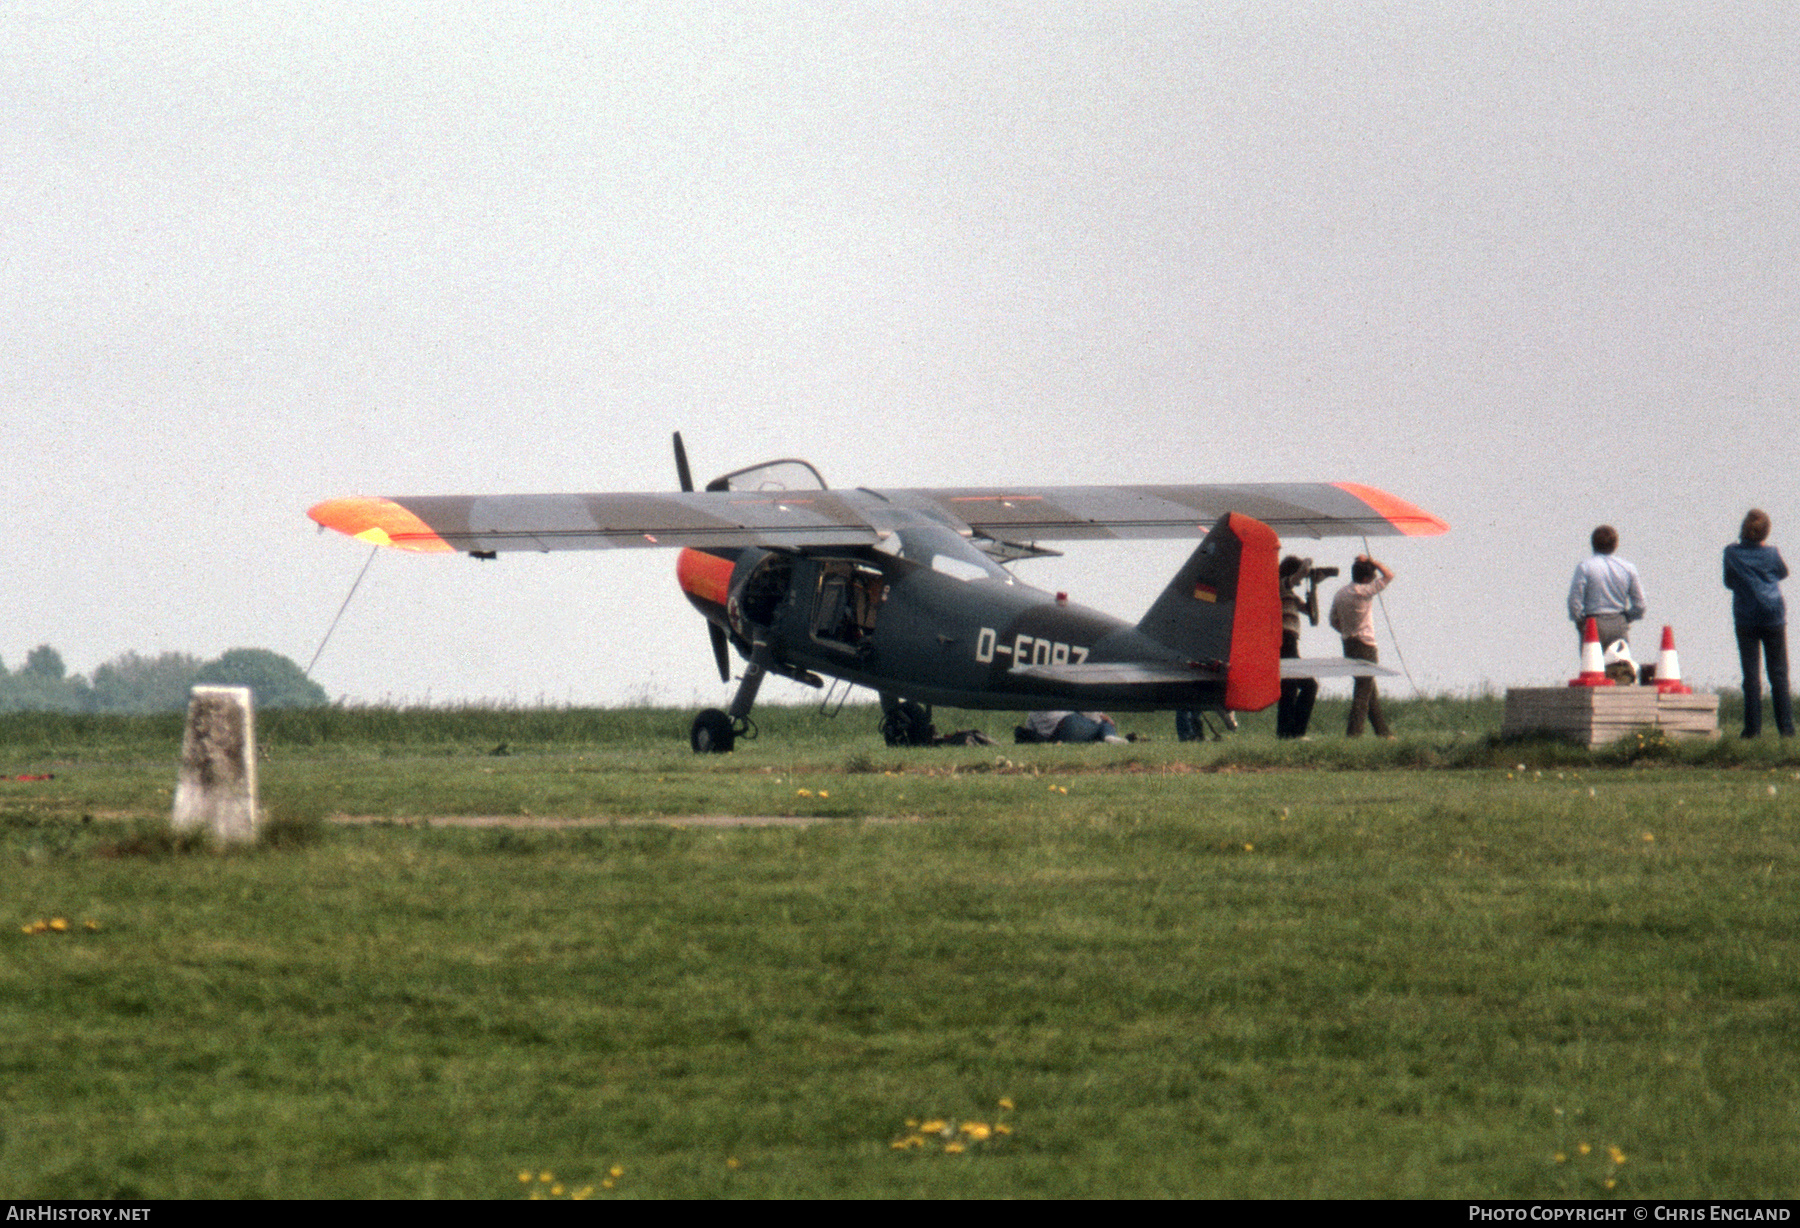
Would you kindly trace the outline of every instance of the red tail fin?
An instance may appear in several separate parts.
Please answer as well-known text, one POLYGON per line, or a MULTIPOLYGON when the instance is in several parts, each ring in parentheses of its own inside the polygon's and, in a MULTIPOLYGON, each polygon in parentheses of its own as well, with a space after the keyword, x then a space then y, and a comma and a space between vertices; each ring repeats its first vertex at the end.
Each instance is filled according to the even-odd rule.
POLYGON ((1223 665, 1227 676, 1224 707, 1237 711, 1258 711, 1279 699, 1280 677, 1281 610, 1278 583, 1278 538, 1266 524, 1236 513, 1223 515, 1138 626, 1145 635, 1193 660, 1223 665))
POLYGON ((1279 539, 1266 524, 1232 513, 1228 520, 1241 545, 1238 569, 1238 584, 1227 679, 1226 708, 1236 711, 1257 711, 1278 701, 1280 686, 1281 606, 1278 573, 1279 539))

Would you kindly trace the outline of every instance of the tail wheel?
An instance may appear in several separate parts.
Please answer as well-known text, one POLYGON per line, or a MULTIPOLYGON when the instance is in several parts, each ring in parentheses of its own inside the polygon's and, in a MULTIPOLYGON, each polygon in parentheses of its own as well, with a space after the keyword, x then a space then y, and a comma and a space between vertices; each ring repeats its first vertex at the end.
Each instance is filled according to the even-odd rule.
POLYGON ((690 738, 692 749, 696 754, 719 753, 728 753, 733 750, 736 736, 731 718, 723 711, 718 709, 706 709, 697 714, 692 724, 690 738))

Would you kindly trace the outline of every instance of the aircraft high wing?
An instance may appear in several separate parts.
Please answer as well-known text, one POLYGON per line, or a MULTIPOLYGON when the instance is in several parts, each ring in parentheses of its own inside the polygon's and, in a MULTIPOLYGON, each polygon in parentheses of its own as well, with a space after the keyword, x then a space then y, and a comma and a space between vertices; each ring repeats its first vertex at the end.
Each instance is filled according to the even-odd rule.
MULTIPOLYGON (((889 742, 918 743, 929 728, 929 703, 988 709, 1255 710, 1274 702, 1282 675, 1276 559, 1280 537, 1437 535, 1449 526, 1411 503, 1356 483, 829 489, 812 465, 791 458, 736 470, 695 491, 679 436, 674 447, 682 489, 676 492, 338 498, 309 510, 316 523, 381 547, 492 558, 500 552, 679 547, 678 580, 689 601, 707 620, 721 679, 728 680, 731 647, 748 662, 729 711, 710 709, 696 717, 690 739, 696 751, 723 751, 755 730, 747 718, 763 677, 772 672, 818 687, 824 675, 878 691, 889 742), (1043 541, 1184 537, 1203 540, 1148 613, 1136 626, 1019 583, 1000 563, 1054 552, 1043 541)), ((1386 673, 1377 666, 1333 661, 1318 674, 1386 673)))
POLYGON ((320 503, 308 512, 317 523, 366 541, 413 551, 480 553, 646 547, 730 548, 751 546, 788 549, 870 545, 923 516, 979 543, 1034 543, 1038 541, 1202 537, 1220 516, 1231 511, 1263 522, 1284 537, 1435 535, 1448 529, 1437 517, 1380 490, 1351 483, 1277 484, 798 490, 736 490, 695 492, 345 498, 320 503))

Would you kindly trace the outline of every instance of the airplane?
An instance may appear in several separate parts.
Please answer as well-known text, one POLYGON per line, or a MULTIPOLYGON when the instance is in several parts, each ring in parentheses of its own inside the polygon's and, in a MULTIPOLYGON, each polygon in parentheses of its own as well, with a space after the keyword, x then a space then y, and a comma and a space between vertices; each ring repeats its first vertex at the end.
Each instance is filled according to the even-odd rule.
POLYGON ((1281 678, 1389 674, 1379 666, 1341 658, 1282 661, 1277 536, 1441 535, 1448 524, 1387 492, 1355 483, 938 488, 833 490, 811 463, 790 457, 734 470, 695 490, 684 445, 673 435, 679 492, 336 498, 308 509, 316 523, 381 547, 493 559, 499 552, 678 547, 677 578, 684 595, 706 621, 721 681, 730 682, 732 648, 747 662, 728 708, 702 710, 691 723, 690 742, 695 753, 723 753, 757 731, 748 716, 769 673, 822 689, 825 677, 877 691, 889 745, 917 745, 931 740, 931 704, 979 710, 1259 711, 1277 700, 1281 678), (1041 541, 1201 537, 1201 542, 1136 625, 1019 582, 1003 564, 1059 554, 1041 541))

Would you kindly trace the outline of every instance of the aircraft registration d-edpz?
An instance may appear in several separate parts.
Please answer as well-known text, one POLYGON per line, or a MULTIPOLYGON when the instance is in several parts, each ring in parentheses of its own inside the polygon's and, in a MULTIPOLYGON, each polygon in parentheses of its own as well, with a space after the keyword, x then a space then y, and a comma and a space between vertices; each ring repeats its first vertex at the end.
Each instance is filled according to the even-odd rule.
POLYGON ((738 737, 755 736, 748 716, 763 680, 770 672, 818 688, 827 676, 878 692, 890 745, 929 741, 931 704, 986 710, 1259 711, 1277 700, 1282 677, 1387 674, 1380 667, 1344 659, 1282 660, 1277 536, 1437 535, 1447 524, 1385 491, 1353 483, 957 488, 832 490, 805 460, 784 459, 735 470, 696 491, 679 433, 674 441, 681 492, 340 498, 317 504, 307 513, 318 524, 380 546, 492 558, 499 552, 676 547, 680 587, 708 624, 721 681, 730 681, 730 647, 748 661, 729 708, 699 712, 690 731, 695 752, 729 752, 738 737), (1002 564, 1056 553, 1040 541, 1201 537, 1202 541, 1136 626, 1019 582, 1002 564))

